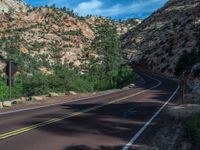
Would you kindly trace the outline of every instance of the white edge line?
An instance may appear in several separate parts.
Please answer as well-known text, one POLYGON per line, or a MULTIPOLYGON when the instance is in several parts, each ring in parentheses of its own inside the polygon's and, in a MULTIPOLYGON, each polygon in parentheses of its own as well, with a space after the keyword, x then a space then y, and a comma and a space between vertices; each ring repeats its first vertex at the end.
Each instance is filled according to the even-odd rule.
POLYGON ((129 146, 132 146, 139 137, 152 122, 161 112, 166 106, 174 97, 176 95, 180 88, 180 87, 179 83, 177 88, 168 100, 169 101, 166 101, 164 105, 150 118, 151 119, 147 121, 149 122, 145 122, 147 123, 136 133, 128 143, 124 146, 122 150, 127 150, 131 147, 129 146))
MULTIPOLYGON (((38 106, 29 108, 21 109, 10 111, 0 113, 0 115, 5 115, 15 113, 26 111, 39 109, 43 108, 47 108, 52 106, 56 106, 64 104, 72 103, 73 102, 77 102, 85 100, 88 100, 92 98, 98 98, 102 96, 107 96, 107 95, 119 92, 120 91, 115 91, 117 92, 108 93, 96 96, 92 96, 84 98, 82 98, 74 100, 63 102, 51 104, 42 106, 38 106)), ((144 85, 146 82, 138 73, 137 75, 145 81, 141 84, 144 85)), ((120 90, 123 91, 127 91, 127 89, 125 90, 120 90)), ((128 90, 130 90, 129 88, 128 90)))

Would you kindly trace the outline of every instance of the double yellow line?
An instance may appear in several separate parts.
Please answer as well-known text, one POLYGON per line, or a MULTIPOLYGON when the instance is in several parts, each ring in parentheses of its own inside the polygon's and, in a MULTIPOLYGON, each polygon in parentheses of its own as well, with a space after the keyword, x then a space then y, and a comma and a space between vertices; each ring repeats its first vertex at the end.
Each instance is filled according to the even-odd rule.
POLYGON ((109 105, 114 104, 118 102, 124 101, 124 100, 132 97, 143 93, 149 90, 158 86, 157 84, 156 86, 152 87, 152 88, 141 91, 134 94, 129 95, 122 98, 117 99, 104 104, 87 109, 84 110, 79 112, 76 112, 69 114, 66 115, 58 118, 51 119, 47 121, 46 121, 36 124, 19 129, 15 130, 2 134, 0 134, 0 140, 3 140, 8 138, 11 137, 27 132, 35 129, 49 125, 55 123, 62 121, 62 120, 74 117, 83 115, 85 113, 93 111, 106 106, 109 105))

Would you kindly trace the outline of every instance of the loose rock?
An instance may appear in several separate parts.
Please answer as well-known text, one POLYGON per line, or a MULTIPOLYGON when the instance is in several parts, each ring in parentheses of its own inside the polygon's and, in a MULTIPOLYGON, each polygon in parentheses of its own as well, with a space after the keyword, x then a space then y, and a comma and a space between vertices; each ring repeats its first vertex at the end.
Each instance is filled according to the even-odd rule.
POLYGON ((4 108, 3 107, 3 103, 1 101, 0 103, 0 109, 4 108))
POLYGON ((42 101, 46 98, 43 96, 33 96, 32 95, 31 100, 36 101, 42 101))
POLYGON ((58 93, 54 93, 50 92, 49 95, 49 97, 58 97, 60 95, 58 93))
POLYGON ((70 91, 69 94, 72 95, 77 95, 77 93, 73 91, 70 91))
POLYGON ((22 104, 26 102, 27 101, 23 100, 20 98, 21 99, 16 99, 12 101, 11 101, 13 105, 18 104, 22 104))
POLYGON ((123 87, 122 90, 128 90, 130 88, 128 87, 123 87))
POLYGON ((12 102, 10 101, 4 101, 3 104, 4 107, 11 107, 12 106, 12 102))
POLYGON ((20 100, 23 101, 27 101, 28 99, 28 97, 21 97, 20 100))
POLYGON ((131 88, 135 87, 135 84, 131 84, 127 87, 131 88))

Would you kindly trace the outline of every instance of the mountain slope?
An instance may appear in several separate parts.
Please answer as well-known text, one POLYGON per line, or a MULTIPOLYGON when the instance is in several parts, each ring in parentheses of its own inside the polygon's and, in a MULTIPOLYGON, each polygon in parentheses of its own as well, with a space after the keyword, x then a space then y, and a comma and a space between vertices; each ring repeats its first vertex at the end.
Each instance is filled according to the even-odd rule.
MULTIPOLYGON (((6 59, 10 58, 16 60, 16 56, 20 53, 24 60, 20 63, 26 64, 29 58, 35 65, 35 66, 46 73, 50 65, 58 63, 68 64, 72 67, 77 68, 80 70, 87 70, 93 62, 90 61, 99 57, 97 53, 92 46, 96 35, 96 32, 101 24, 102 24, 106 21, 109 21, 110 26, 116 27, 119 36, 120 35, 126 33, 130 28, 134 28, 134 27, 141 22, 138 20, 130 22, 119 22, 108 19, 107 18, 90 16, 86 17, 80 17, 73 13, 73 11, 66 8, 59 9, 54 7, 44 7, 32 8, 25 4, 20 1, 14 0, 10 0, 10 2, 3 0, 1 8, 3 8, 5 12, 0 13, 0 23, 1 27, 0 32, 0 54, 2 58, 6 59), (21 6, 27 7, 27 11, 18 11, 21 6), (10 8, 12 5, 13 7, 12 13, 5 10, 10 8)), ((0 66, 1 72, 5 64, 0 66)), ((28 70, 30 65, 25 65, 28 70)))
POLYGON ((56 61, 60 61, 62 63, 71 63, 75 66, 79 66, 83 61, 83 53, 85 49, 89 48, 94 37, 94 32, 86 21, 79 18, 69 11, 54 9, 56 8, 36 8, 28 12, 22 12, 10 15, 6 14, 1 14, 1 22, 0 43, 1 47, 0 50, 5 53, 6 51, 7 55, 3 58, 12 57, 16 57, 12 55, 21 53, 25 55, 29 55, 36 63, 42 67, 42 63, 48 64, 47 66, 56 63, 56 61))
POLYGON ((21 1, 22 0, 0 0, 0 12, 4 12, 6 13, 11 12, 9 13, 13 12, 11 13, 16 12, 22 12, 26 11, 30 9, 30 6, 29 6, 21 1))
POLYGON ((18 64, 18 71, 15 80, 16 95, 13 97, 18 97, 22 95, 28 96, 46 94, 49 92, 64 92, 72 90, 79 92, 111 89, 124 86, 135 80, 132 70, 125 62, 122 56, 122 50, 120 44, 120 35, 125 32, 127 28, 125 23, 118 22, 104 17, 95 17, 91 16, 83 17, 76 15, 73 11, 66 8, 57 8, 53 6, 51 7, 47 7, 31 8, 27 11, 22 11, 4 12, 0 13, 0 77, 1 75, 0 82, 6 88, 4 79, 5 75, 2 70, 5 66, 5 61, 10 60, 18 64))
POLYGON ((175 74, 176 67, 180 57, 186 53, 189 53, 198 49, 199 45, 200 21, 200 0, 170 0, 165 6, 153 14, 148 18, 141 23, 137 28, 132 30, 123 36, 123 48, 127 51, 132 53, 131 59, 137 61, 141 62, 148 66, 154 71, 167 75, 172 76, 175 74))

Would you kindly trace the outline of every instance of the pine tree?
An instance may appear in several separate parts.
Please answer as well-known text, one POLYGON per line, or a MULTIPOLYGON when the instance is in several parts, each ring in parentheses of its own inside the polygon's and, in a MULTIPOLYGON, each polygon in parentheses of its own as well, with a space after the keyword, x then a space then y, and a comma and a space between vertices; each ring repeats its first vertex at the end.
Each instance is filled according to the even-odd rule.
POLYGON ((124 62, 123 61, 122 55, 122 51, 120 47, 120 42, 119 37, 117 33, 116 27, 112 26, 110 22, 108 20, 104 19, 102 24, 98 27, 95 40, 94 39, 93 47, 101 57, 93 63, 96 63, 95 67, 91 68, 94 70, 92 70, 96 75, 100 77, 100 81, 105 80, 107 80, 107 84, 111 87, 116 87, 117 85, 117 80, 120 70, 121 66, 124 62))

